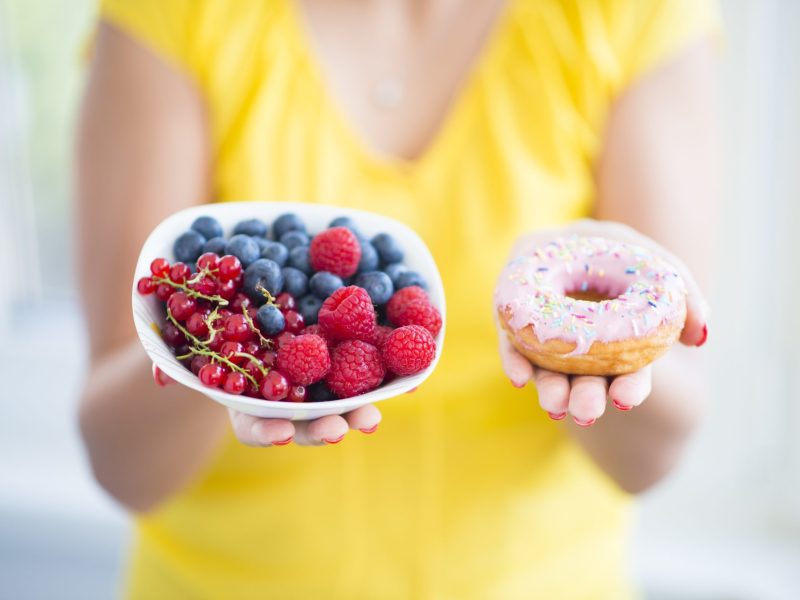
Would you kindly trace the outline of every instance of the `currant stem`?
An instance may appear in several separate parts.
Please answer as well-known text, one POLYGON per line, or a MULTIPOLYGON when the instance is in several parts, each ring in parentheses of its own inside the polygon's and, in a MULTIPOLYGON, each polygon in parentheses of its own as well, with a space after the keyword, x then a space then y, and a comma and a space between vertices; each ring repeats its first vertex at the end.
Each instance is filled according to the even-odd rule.
POLYGON ((253 332, 258 336, 260 343, 264 345, 269 348, 272 344, 271 340, 263 336, 261 332, 256 326, 247 310, 248 305, 243 305, 242 310, 243 316, 247 323, 249 328, 253 332))
MULTIPOLYGON (((221 306, 227 306, 229 301, 218 295, 214 296, 209 296, 196 291, 188 287, 188 285, 175 282, 167 278, 153 276, 152 279, 156 284, 166 284, 172 287, 183 291, 190 297, 195 298, 199 298, 218 303, 221 306)), ((198 278, 194 277, 189 282, 196 282, 198 278)))
POLYGON ((262 374, 263 375, 268 375, 269 369, 264 366, 261 360, 254 356, 248 353, 244 352, 238 352, 233 354, 234 356, 246 358, 250 360, 254 364, 258 367, 262 374))
POLYGON ((207 356, 211 358, 213 363, 215 361, 226 365, 232 370, 238 372, 251 382, 255 386, 259 385, 255 378, 250 375, 247 371, 227 358, 207 348, 198 348, 190 346, 189 348, 190 354, 196 355, 207 356))

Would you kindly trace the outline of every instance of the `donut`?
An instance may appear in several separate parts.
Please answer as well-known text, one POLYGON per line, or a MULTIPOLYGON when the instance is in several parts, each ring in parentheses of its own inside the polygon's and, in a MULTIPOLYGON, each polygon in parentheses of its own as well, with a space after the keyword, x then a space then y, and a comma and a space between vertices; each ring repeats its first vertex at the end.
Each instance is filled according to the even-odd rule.
POLYGON ((676 270, 662 257, 642 247, 604 238, 571 236, 558 239, 515 258, 508 263, 501 274, 495 292, 495 306, 499 322, 514 347, 536 366, 566 374, 610 376, 633 372, 649 364, 665 352, 679 337, 686 317, 686 286, 676 270))

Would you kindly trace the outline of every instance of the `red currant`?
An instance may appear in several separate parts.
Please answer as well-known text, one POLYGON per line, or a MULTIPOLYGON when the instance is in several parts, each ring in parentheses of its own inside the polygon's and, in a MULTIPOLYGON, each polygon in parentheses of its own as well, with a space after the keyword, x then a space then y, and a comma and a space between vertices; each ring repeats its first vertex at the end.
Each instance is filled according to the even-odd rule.
POLYGON ((174 282, 179 283, 183 283, 191 276, 191 271, 189 267, 185 264, 181 262, 176 262, 171 268, 169 272, 169 278, 174 282))
POLYGON ((287 401, 292 402, 304 402, 306 398, 307 394, 306 388, 301 385, 295 385, 290 387, 287 397, 287 401))
POLYGON ((174 348, 178 347, 186 342, 185 336, 183 334, 174 324, 168 322, 164 324, 161 333, 164 340, 168 345, 174 348))
POLYGON ((202 367, 210 363, 210 358, 206 356, 199 355, 195 355, 192 359, 190 364, 190 368, 193 373, 197 375, 202 367))
POLYGON ((243 306, 248 306, 251 302, 249 297, 242 293, 237 293, 234 297, 230 303, 231 311, 237 312, 241 312, 243 306))
POLYGON ((200 368, 198 373, 198 377, 203 384, 209 387, 219 387, 222 383, 225 373, 225 371, 220 364, 209 363, 200 368))
POLYGON ((202 277, 190 285, 191 288, 201 294, 208 296, 216 295, 218 289, 218 285, 216 281, 209 277, 202 277))
POLYGON ((170 267, 169 263, 166 259, 162 258, 156 258, 151 262, 150 267, 151 273, 155 276, 163 278, 167 277, 170 267))
POLYGON ((218 294, 223 298, 230 301, 236 294, 238 288, 233 280, 229 280, 225 281, 221 280, 218 285, 218 294))
POLYGON ((242 352, 243 348, 241 343, 233 341, 225 341, 220 348, 219 353, 226 358, 227 358, 236 364, 242 363, 244 359, 235 355, 242 352))
POLYGON ((294 334, 299 334, 304 327, 304 320, 301 314, 293 310, 288 310, 285 314, 285 330, 294 334))
POLYGON ((243 393, 247 386, 247 380, 244 375, 238 372, 232 372, 225 377, 224 386, 224 391, 231 394, 239 395, 243 393))
POLYGON ((290 340, 294 339, 295 336, 296 335, 288 331, 284 331, 276 337, 274 339, 276 343, 278 348, 280 348, 290 340))
POLYGON ((208 344, 209 349, 215 352, 220 352, 221 348, 225 341, 221 335, 218 332, 213 339, 208 344))
POLYGON ((274 367, 277 357, 277 352, 270 350, 263 350, 258 356, 266 367, 274 367))
POLYGON ((260 385, 260 392, 265 399, 275 401, 283 400, 287 395, 289 391, 289 383, 285 376, 276 370, 271 370, 264 378, 260 385))
POLYGON ((178 291, 171 295, 167 303, 167 307, 172 314, 174 318, 180 321, 184 321, 196 312, 196 304, 195 300, 182 291, 178 291))
POLYGON ((260 364, 252 360, 247 360, 243 367, 251 376, 259 380, 263 375, 260 364))
POLYGON ((196 262, 198 269, 203 270, 213 271, 217 270, 219 263, 219 258, 217 254, 210 252, 206 252, 199 257, 196 262))
POLYGON ((254 356, 259 352, 260 348, 259 343, 254 340, 249 340, 243 343, 243 351, 254 356))
POLYGON ((206 335, 208 332, 208 328, 204 320, 205 316, 203 313, 195 312, 186 320, 186 327, 189 332, 196 337, 200 337, 206 335))
POLYGON ((148 295, 154 293, 156 289, 156 286, 153 281, 151 277, 143 277, 137 281, 137 290, 139 294, 144 295, 148 295))
POLYGON ((242 272, 242 265, 240 261, 236 256, 230 255, 224 255, 219 261, 218 267, 219 271, 219 279, 222 281, 226 281, 235 280, 242 272))
POLYGON ((248 323, 243 314, 233 314, 224 321, 224 336, 227 340, 241 342, 248 340, 253 335, 248 323))
POLYGON ((158 299, 164 302, 166 302, 172 294, 174 290, 174 288, 167 284, 161 284, 157 285, 156 289, 155 294, 158 299))
POLYGON ((286 292, 283 292, 278 295, 276 299, 276 303, 281 311, 286 311, 293 310, 296 306, 295 298, 286 292))

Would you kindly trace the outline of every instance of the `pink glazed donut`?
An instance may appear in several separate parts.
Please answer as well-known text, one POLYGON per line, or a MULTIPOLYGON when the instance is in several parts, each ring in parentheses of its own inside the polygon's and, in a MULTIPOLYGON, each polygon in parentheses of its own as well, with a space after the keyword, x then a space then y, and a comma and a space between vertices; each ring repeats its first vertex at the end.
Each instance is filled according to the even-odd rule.
POLYGON ((571 236, 557 239, 526 255, 515 258, 504 268, 495 292, 495 305, 500 322, 514 347, 534 364, 545 369, 572 374, 609 376, 633 372, 650 363, 666 351, 679 338, 686 316, 686 287, 674 268, 661 257, 644 248, 604 238, 571 236))

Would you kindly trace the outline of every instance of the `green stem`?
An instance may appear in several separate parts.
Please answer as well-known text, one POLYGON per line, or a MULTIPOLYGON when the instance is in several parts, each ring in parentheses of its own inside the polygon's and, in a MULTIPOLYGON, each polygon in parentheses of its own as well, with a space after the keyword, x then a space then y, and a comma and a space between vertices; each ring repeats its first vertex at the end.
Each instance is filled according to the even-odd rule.
MULTIPOLYGON (((189 297, 195 298, 199 298, 214 302, 222 306, 227 306, 229 301, 218 295, 214 296, 209 296, 192 289, 185 284, 175 282, 167 278, 153 276, 152 279, 156 284, 165 284, 177 289, 184 291, 189 297)), ((193 279, 189 281, 195 281, 194 277, 193 279)))

